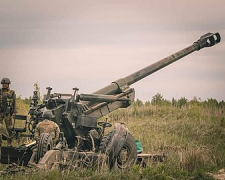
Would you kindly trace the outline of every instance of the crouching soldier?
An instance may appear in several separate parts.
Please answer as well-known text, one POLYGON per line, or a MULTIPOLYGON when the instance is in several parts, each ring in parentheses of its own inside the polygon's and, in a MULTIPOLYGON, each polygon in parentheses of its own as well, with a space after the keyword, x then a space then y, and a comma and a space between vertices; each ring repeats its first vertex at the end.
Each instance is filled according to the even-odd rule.
MULTIPOLYGON (((52 112, 49 110, 48 110, 44 112, 42 117, 43 121, 39 123, 38 124, 35 129, 34 137, 38 145, 39 139, 42 133, 49 133, 52 138, 53 142, 53 146, 55 146, 59 139, 59 135, 60 131, 59 126, 54 122, 50 120, 53 118, 52 112)), ((33 150, 33 153, 28 164, 31 165, 35 165, 35 160, 37 153, 37 148, 36 146, 33 150)))

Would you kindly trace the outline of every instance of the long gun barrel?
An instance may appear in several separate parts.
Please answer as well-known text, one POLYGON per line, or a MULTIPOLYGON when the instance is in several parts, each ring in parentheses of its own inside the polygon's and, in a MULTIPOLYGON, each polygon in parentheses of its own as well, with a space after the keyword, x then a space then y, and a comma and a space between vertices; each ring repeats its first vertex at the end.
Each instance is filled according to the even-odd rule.
MULTIPOLYGON (((47 96, 44 102, 46 109, 51 110, 54 115, 53 121, 60 125, 60 130, 63 132, 69 147, 77 147, 78 151, 86 152, 87 149, 89 151, 91 148, 94 153, 95 151, 95 147, 99 148, 102 141, 99 141, 103 133, 100 130, 98 126, 98 119, 110 113, 119 108, 126 108, 130 106, 132 101, 135 99, 135 91, 130 85, 167 66, 172 63, 189 54, 195 51, 197 51, 205 47, 209 47, 219 43, 221 39, 219 33, 211 34, 213 33, 208 33, 203 36, 197 41, 188 47, 138 71, 131 74, 125 77, 113 82, 109 85, 91 94, 78 94, 78 89, 73 87, 73 94, 67 94, 57 93, 51 94, 51 87, 47 88, 48 90, 47 96), (82 142, 77 144, 77 141, 81 141, 82 142)), ((124 136, 127 134, 127 130, 124 136)), ((106 122, 103 123, 106 125, 106 122)), ((115 139, 117 139, 117 135, 115 139)), ((111 147, 111 141, 110 144, 111 147)))
POLYGON ((121 88, 126 85, 130 85, 133 84, 138 81, 155 72, 182 58, 195 51, 197 51, 201 49, 206 47, 210 47, 220 42, 221 38, 219 33, 208 33, 202 36, 201 36, 199 40, 195 42, 191 45, 161 60, 138 71, 116 81, 111 83, 111 84, 93 93, 94 94, 102 94, 109 95, 116 94, 121 91, 121 88))

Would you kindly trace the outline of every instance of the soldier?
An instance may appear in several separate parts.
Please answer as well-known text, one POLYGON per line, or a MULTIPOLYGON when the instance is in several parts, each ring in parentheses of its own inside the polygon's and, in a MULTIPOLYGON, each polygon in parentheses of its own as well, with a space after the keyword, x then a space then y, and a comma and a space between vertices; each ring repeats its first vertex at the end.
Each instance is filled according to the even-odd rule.
POLYGON ((16 111, 16 96, 15 91, 10 89, 9 86, 10 82, 9 78, 3 78, 1 82, 2 86, 2 88, 0 88, 0 122, 2 125, 4 120, 5 122, 6 128, 8 132, 8 134, 10 138, 7 139, 7 142, 8 146, 11 146, 12 140, 12 130, 11 132, 12 126, 12 117, 15 117, 16 111))
POLYGON ((54 146, 57 142, 59 138, 59 135, 60 131, 59 126, 54 122, 50 120, 53 118, 52 112, 49 110, 48 110, 44 112, 42 117, 43 119, 43 121, 39 123, 38 124, 36 128, 35 129, 34 137, 37 142, 38 142, 39 138, 42 133, 49 133, 51 136, 53 140, 53 142, 54 146))
MULTIPOLYGON (((44 112, 42 117, 43 119, 43 121, 39 123, 38 124, 35 129, 34 137, 37 143, 37 145, 41 134, 44 133, 49 133, 51 136, 53 141, 53 145, 54 147, 59 139, 59 135, 60 131, 59 126, 54 122, 50 120, 53 118, 52 112, 49 110, 48 110, 44 112)), ((33 150, 33 153, 30 159, 28 164, 31 165, 35 165, 35 161, 34 161, 36 157, 37 153, 37 148, 36 146, 33 150)))

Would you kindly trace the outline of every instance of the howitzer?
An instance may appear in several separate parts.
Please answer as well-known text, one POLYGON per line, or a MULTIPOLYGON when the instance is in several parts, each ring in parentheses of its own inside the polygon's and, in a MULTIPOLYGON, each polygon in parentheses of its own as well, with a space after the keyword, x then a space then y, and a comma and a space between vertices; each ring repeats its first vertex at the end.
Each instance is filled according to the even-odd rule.
MULTIPOLYGON (((91 94, 78 94, 78 88, 74 88, 72 94, 55 93, 51 94, 51 88, 48 88, 48 92, 46 96, 44 104, 47 109, 52 111, 54 116, 53 120, 60 126, 61 135, 60 146, 59 145, 52 149, 45 149, 45 151, 38 152, 37 166, 41 168, 50 168, 57 163, 59 164, 77 162, 77 159, 82 159, 83 165, 88 166, 91 164, 96 164, 97 159, 102 162, 106 160, 99 155, 103 154, 106 157, 109 167, 117 166, 122 169, 129 167, 137 160, 137 150, 134 138, 128 131, 124 124, 117 123, 113 131, 104 136, 105 128, 111 126, 111 124, 107 122, 98 122, 98 119, 119 108, 125 108, 129 106, 134 99, 135 95, 135 90, 129 86, 140 80, 193 52, 201 49, 205 47, 210 47, 220 42, 221 39, 219 33, 207 33, 191 45, 153 64, 146 67, 123 78, 116 80, 109 85, 91 94)), ((40 141, 38 145, 40 147, 45 147, 51 141, 48 140, 44 141, 40 141)))

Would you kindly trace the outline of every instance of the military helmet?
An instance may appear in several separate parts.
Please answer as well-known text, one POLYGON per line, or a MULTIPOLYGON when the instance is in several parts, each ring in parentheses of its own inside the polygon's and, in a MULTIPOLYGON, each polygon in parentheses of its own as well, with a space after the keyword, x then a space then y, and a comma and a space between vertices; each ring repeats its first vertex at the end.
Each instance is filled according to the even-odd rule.
POLYGON ((47 119, 51 120, 53 117, 52 111, 48 110, 46 110, 45 112, 44 110, 42 117, 43 119, 47 119))
POLYGON ((1 80, 1 84, 10 84, 11 82, 9 78, 4 78, 1 80))

